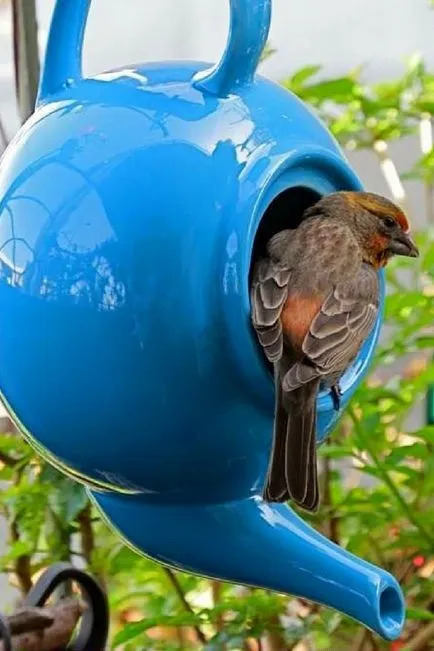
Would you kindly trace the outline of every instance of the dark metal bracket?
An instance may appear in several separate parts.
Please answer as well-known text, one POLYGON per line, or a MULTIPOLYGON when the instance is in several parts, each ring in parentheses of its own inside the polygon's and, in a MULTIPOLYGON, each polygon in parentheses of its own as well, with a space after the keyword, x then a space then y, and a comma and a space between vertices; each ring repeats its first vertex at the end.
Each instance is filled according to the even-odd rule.
MULTIPOLYGON (((86 610, 81 619, 79 631, 73 642, 64 651, 105 651, 107 643, 109 624, 109 610, 106 595, 96 580, 86 573, 67 563, 60 562, 49 567, 38 580, 28 594, 22 607, 43 607, 58 587, 67 582, 72 581, 80 587, 81 595, 87 606, 86 610)), ((0 638, 3 643, 4 651, 13 651, 12 637, 6 618, 0 614, 0 638)))

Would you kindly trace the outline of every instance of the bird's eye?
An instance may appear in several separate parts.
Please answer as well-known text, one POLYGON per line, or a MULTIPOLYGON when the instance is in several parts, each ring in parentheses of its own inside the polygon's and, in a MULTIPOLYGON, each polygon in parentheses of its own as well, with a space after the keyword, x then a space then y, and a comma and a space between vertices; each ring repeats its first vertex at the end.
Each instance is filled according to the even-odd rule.
POLYGON ((387 217, 384 219, 384 223, 388 228, 392 228, 394 227, 396 223, 394 219, 391 217, 387 217))

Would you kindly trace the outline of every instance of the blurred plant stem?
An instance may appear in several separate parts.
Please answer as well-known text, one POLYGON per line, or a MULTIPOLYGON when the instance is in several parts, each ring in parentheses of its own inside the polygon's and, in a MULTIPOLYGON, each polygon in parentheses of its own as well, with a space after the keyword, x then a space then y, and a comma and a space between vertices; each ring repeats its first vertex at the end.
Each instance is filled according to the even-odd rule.
POLYGON ((281 651, 289 648, 284 637, 280 632, 281 628, 281 624, 280 619, 278 615, 275 615, 270 618, 270 624, 275 626, 275 630, 270 630, 267 634, 265 638, 266 643, 265 648, 269 651, 281 651))
MULTIPOLYGON (((433 136, 432 119, 430 114, 424 113, 421 117, 419 125, 419 133, 420 147, 422 155, 425 156, 429 155, 433 150, 433 136)), ((434 186, 431 180, 426 179, 424 183, 425 203, 425 207, 427 222, 432 225, 434 225, 434 186)))
POLYGON ((434 540, 429 533, 415 515, 411 505, 407 502, 383 465, 381 460, 375 452, 369 436, 366 434, 364 429, 351 404, 348 408, 348 413, 352 421, 355 432, 355 437, 360 441, 360 448, 366 450, 373 462, 378 472, 385 484, 399 504, 402 511, 408 519, 419 532, 421 536, 426 542, 428 550, 432 551, 434 548, 434 540))
MULTIPOLYGON (((222 582, 215 580, 211 580, 211 588, 213 607, 217 607, 221 603, 222 589, 222 582)), ((219 633, 223 630, 225 621, 224 620, 224 613, 219 611, 215 622, 216 628, 219 633)), ((221 650, 224 651, 228 647, 224 644, 221 644, 221 650)))
MULTIPOLYGON (((12 562, 13 566, 12 572, 16 580, 17 584, 22 596, 25 597, 32 587, 32 579, 31 558, 30 554, 24 553, 18 554, 12 562)), ((19 517, 15 515, 5 506, 5 514, 7 515, 9 523, 9 540, 12 545, 18 545, 21 540, 19 524, 19 517)), ((13 469, 13 481, 14 486, 19 487, 23 473, 23 466, 16 468, 17 463, 11 459, 4 459, 2 463, 8 462, 10 468, 13 469)))
POLYGON ((374 153, 378 156, 379 165, 392 196, 396 202, 400 204, 405 211, 409 213, 410 211, 405 190, 395 165, 389 153, 389 149, 387 143, 381 140, 375 140, 372 146, 374 153))
POLYGON ((430 623, 424 626, 410 641, 405 644, 402 651, 424 651, 432 648, 432 644, 430 644, 434 639, 434 622, 430 622, 430 623))
MULTIPOLYGON (((332 507, 331 487, 332 481, 332 475, 331 460, 327 456, 322 459, 322 468, 321 477, 323 501, 323 505, 325 512, 329 512, 329 516, 326 520, 323 533, 333 542, 338 545, 340 544, 339 525, 339 519, 332 507)), ((328 439, 327 438, 326 445, 330 445, 332 440, 328 439)))
MULTIPOLYGON (((14 573, 17 580, 19 589, 22 595, 25 597, 32 587, 31 568, 31 558, 29 554, 21 554, 14 560, 14 573)), ((14 518, 10 524, 10 539, 12 544, 17 544, 20 540, 19 530, 17 520, 14 518)))
POLYGON ((13 34, 13 41, 15 72, 15 87, 20 119, 23 124, 34 111, 39 80, 40 68, 38 41, 38 32, 35 0, 12 0, 13 34))
MULTIPOLYGON (((162 568, 168 579, 171 585, 175 591, 181 604, 186 612, 194 614, 194 611, 187 599, 185 595, 181 585, 174 571, 164 565, 162 568)), ((198 641, 203 644, 207 644, 207 638, 206 636, 200 627, 196 625, 194 628, 198 641)))

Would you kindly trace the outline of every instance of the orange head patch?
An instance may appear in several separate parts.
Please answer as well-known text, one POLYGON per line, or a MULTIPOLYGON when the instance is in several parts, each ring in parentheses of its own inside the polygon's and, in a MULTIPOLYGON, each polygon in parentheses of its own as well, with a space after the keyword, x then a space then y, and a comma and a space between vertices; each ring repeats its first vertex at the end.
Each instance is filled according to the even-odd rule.
POLYGON ((386 236, 379 233, 376 233, 370 236, 368 244, 369 244, 367 251, 369 251, 369 256, 365 259, 376 268, 380 268, 385 266, 390 258, 390 254, 388 252, 388 246, 389 240, 386 236))
POLYGON ((346 196, 349 202, 379 217, 389 217, 394 219, 404 232, 409 232, 410 226, 407 218, 404 212, 395 204, 389 200, 379 195, 373 193, 357 192, 346 192, 346 196))

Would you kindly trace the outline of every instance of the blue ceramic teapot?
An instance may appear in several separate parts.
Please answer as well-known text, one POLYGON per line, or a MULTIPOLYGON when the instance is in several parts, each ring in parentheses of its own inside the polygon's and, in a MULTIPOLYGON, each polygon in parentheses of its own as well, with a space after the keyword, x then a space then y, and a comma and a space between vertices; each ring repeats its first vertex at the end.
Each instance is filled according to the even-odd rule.
MULTIPOLYGON (((305 208, 326 193, 342 189, 360 189, 360 183, 327 130, 297 98, 279 86, 254 74, 269 31, 271 0, 231 0, 230 34, 224 55, 216 67, 202 62, 169 62, 132 66, 84 79, 81 70, 81 52, 89 0, 58 0, 52 22, 36 111, 14 138, 0 164, 0 384, 2 397, 22 433, 43 457, 85 485, 106 518, 135 550, 174 567, 204 575, 303 596, 342 610, 389 640, 399 636, 404 620, 402 592, 392 576, 340 549, 311 529, 287 506, 265 504, 260 497, 271 447, 273 412, 273 382, 250 324, 248 287, 251 264, 271 234, 284 227, 296 227, 305 208)), ((356 362, 343 379, 343 406, 361 381, 377 341, 379 322, 356 362)), ((326 436, 336 419, 330 395, 319 396, 318 442, 326 436)))

